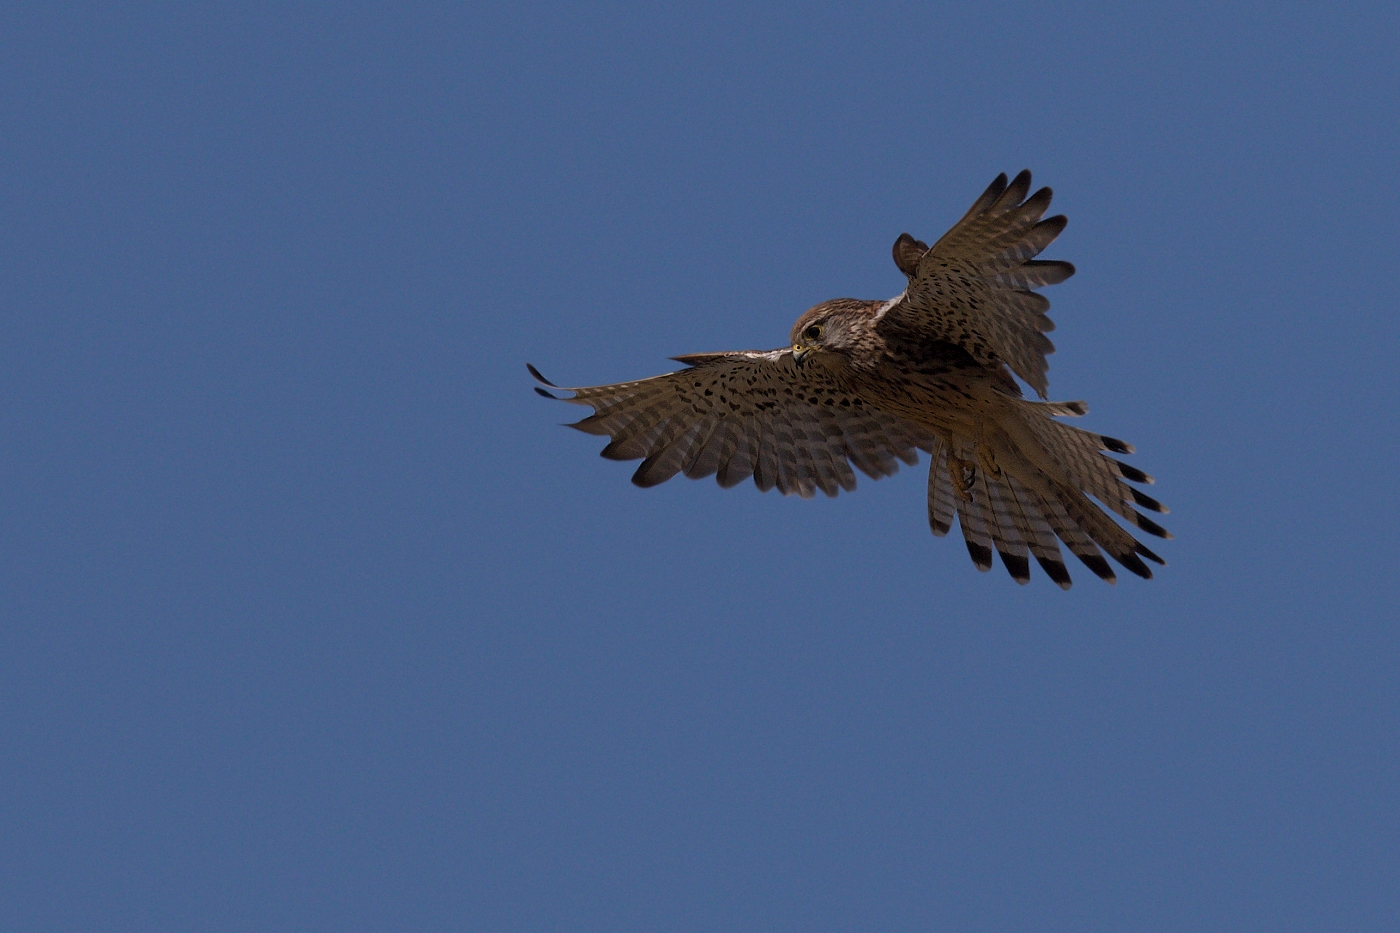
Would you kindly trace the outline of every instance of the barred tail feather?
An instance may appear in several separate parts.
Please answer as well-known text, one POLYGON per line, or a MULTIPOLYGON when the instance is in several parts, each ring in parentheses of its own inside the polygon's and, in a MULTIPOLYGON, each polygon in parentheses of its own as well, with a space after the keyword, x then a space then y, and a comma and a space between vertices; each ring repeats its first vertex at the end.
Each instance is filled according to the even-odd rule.
POLYGON ((993 475, 984 471, 981 476, 987 490, 993 522, 994 543, 1004 566, 1015 581, 1023 585, 1029 583, 1030 575, 1026 535, 1021 526, 1019 508, 1004 481, 1005 473, 993 475))
POLYGON ((1005 479, 1018 507, 1024 524, 1026 540, 1037 562, 1051 579, 1063 589, 1069 589, 1073 583, 1062 558, 1054 531, 1045 517, 1045 507, 1040 497, 1022 484, 1008 473, 1005 479))
MULTIPOLYGON (((991 515, 985 485, 981 480, 980 470, 975 470, 971 484, 958 496, 957 512, 959 523, 970 557, 979 571, 985 572, 991 569, 993 549, 991 515)), ((959 449, 958 454, 970 454, 971 450, 959 449)), ((970 462, 966 456, 961 456, 964 462, 970 462)))
POLYGON ((1056 535, 1077 558, 1097 576, 1109 583, 1116 583, 1116 575, 1095 544, 1070 517, 1056 496, 1042 497, 1045 517, 1056 535))
POLYGON ((940 439, 936 439, 931 446, 927 501, 929 525, 933 534, 939 537, 946 536, 950 530, 956 513, 953 491, 947 470, 948 450, 947 445, 940 439))

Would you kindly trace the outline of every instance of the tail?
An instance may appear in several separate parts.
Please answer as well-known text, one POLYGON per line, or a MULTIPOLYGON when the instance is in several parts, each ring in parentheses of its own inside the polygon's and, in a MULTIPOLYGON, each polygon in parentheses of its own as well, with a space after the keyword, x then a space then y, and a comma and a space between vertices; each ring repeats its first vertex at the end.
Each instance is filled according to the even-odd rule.
POLYGON ((1105 452, 1132 454, 1132 445, 1055 421, 1053 416, 1081 415, 1088 409, 1081 403, 1037 403, 1007 397, 1004 411, 976 437, 956 435, 933 443, 928 491, 928 516, 933 534, 946 535, 956 515, 973 562, 982 571, 991 569, 993 548, 1012 577, 1023 585, 1030 579, 1028 554, 1065 590, 1072 582, 1059 550, 1059 541, 1099 577, 1113 584, 1117 579, 1104 553, 1138 576, 1149 579, 1153 574, 1142 558, 1165 566, 1165 562, 1106 514, 1107 507, 1144 532, 1169 539, 1169 532, 1137 511, 1134 506, 1165 514, 1168 509, 1123 480, 1151 485, 1152 478, 1140 470, 1107 456, 1105 452))

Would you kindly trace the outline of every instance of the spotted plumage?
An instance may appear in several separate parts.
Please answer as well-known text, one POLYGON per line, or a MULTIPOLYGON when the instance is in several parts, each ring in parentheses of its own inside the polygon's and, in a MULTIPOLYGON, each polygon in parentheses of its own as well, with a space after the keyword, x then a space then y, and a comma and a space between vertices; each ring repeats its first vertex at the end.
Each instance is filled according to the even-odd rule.
MULTIPOLYGON (((693 479, 714 475, 726 489, 751 477, 758 488, 806 497, 855 489, 855 468, 873 478, 891 475, 923 451, 929 455, 928 520, 934 535, 946 535, 956 518, 973 561, 980 570, 990 569, 995 551, 1014 580, 1026 583, 1032 557, 1061 588, 1072 582, 1060 554, 1060 542, 1101 579, 1116 581, 1104 553, 1138 576, 1152 577, 1143 559, 1164 563, 1103 511, 1107 508, 1149 535, 1171 536, 1134 507, 1165 513, 1162 505, 1124 482, 1152 483, 1151 477, 1104 454, 1132 452, 1131 445, 1054 420, 1087 412, 1083 402, 1040 402, 1024 399, 1013 372, 1045 399, 1050 303, 1033 289, 1065 280, 1075 271, 1069 263, 1034 259, 1066 225, 1064 216, 1042 219, 1052 197, 1048 187, 1030 195, 1029 171, 1009 182, 1002 174, 932 248, 904 233, 893 246, 895 264, 909 281, 903 293, 888 301, 837 299, 814 306, 798 318, 785 349, 680 356, 687 369, 635 382, 570 389, 566 401, 591 407, 594 413, 572 426, 610 439, 601 455, 618 460, 642 459, 632 481, 647 488, 682 473, 693 479)), ((531 366, 529 371, 543 384, 555 388, 531 366)))

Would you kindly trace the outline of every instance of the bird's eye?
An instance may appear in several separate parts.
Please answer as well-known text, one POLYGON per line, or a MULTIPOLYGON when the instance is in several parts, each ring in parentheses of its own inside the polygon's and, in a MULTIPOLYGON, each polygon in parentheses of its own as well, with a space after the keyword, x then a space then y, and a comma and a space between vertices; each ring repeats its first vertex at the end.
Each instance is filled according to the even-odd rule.
POLYGON ((804 331, 804 336, 810 340, 816 340, 820 338, 822 334, 822 326, 813 324, 804 331))

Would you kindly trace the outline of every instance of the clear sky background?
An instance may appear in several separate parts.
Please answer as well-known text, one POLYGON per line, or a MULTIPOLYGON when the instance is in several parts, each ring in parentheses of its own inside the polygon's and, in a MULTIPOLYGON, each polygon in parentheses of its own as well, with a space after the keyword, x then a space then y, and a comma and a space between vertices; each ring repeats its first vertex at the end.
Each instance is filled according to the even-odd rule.
POLYGON ((1397 625, 1397 167, 1400 163, 1400 14, 1394 4, 931 4, 873 4, 425 5, 8 5, 0 18, 0 920, 4 930, 971 931, 1400 930, 1400 629, 1397 625), (1074 261, 1080 274, 1053 290, 1052 397, 1090 401, 1085 426, 1130 440, 1172 514, 1158 579, 1105 586, 1079 566, 1073 591, 974 571, 961 540, 928 534, 922 468, 814 502, 678 479, 645 492, 588 437, 556 426, 587 412, 535 397, 525 362, 562 384, 608 383, 667 371, 673 353, 781 346, 799 312, 827 297, 889 298, 903 286, 888 249, 901 230, 932 241, 1000 171, 1029 167, 1071 222, 1045 257, 1074 261))

